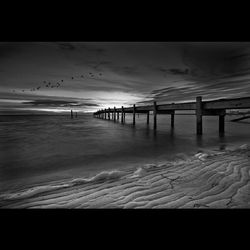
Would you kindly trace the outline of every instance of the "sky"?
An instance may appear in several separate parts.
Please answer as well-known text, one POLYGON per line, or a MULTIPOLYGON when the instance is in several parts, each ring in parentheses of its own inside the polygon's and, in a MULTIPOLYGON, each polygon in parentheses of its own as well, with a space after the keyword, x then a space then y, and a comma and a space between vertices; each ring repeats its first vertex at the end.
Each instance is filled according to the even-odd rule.
POLYGON ((26 114, 54 113, 68 112, 72 109, 78 112, 94 112, 99 109, 137 105, 145 105, 152 104, 154 100, 159 104, 177 102, 194 101, 197 96, 202 96, 204 100, 250 96, 250 42, 244 42, 64 42, 0 42, 0 114, 26 114))

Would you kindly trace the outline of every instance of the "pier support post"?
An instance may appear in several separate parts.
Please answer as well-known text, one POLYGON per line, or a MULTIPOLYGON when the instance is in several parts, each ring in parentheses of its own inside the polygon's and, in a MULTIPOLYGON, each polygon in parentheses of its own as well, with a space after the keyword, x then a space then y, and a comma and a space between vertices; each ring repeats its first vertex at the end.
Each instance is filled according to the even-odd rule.
POLYGON ((123 125, 124 121, 124 109, 122 105, 121 112, 121 122, 123 125))
POLYGON ((197 97, 196 98, 196 123, 197 135, 202 135, 202 98, 203 97, 199 96, 197 97))
POLYGON ((157 105, 155 101, 154 102, 154 130, 156 130, 157 126, 157 105))
POLYGON ((117 120, 119 120, 119 111, 117 111, 117 120))
POLYGON ((110 120, 110 108, 108 108, 108 120, 110 120))
POLYGON ((133 125, 135 125, 135 115, 136 111, 135 104, 133 106, 133 125))
POLYGON ((175 112, 174 110, 171 114, 171 128, 174 128, 174 120, 175 112))
POLYGON ((219 134, 224 134, 225 128, 225 115, 219 115, 219 134))
POLYGON ((104 111, 104 118, 106 121, 106 108, 104 111))
POLYGON ((71 119, 73 119, 73 111, 71 109, 71 119))
POLYGON ((116 108, 114 106, 114 122, 116 122, 116 108))
POLYGON ((149 124, 149 119, 150 111, 148 111, 147 114, 147 124, 149 124))

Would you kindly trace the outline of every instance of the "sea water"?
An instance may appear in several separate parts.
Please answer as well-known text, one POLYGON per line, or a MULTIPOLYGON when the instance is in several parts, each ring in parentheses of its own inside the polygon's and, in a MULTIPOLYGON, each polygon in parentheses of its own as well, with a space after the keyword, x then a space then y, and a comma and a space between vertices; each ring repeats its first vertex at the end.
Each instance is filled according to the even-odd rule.
POLYGON ((150 124, 146 125, 146 115, 142 114, 136 117, 136 126, 132 126, 132 116, 127 114, 125 124, 117 122, 94 118, 91 114, 81 114, 76 118, 72 119, 67 115, 0 116, 0 193, 16 189, 23 188, 53 181, 61 183, 65 180, 92 176, 101 172, 106 171, 135 167, 150 163, 156 164, 165 161, 172 160, 179 155, 190 155, 208 147, 220 149, 233 145, 250 144, 250 124, 248 119, 240 122, 229 122, 233 117, 226 117, 224 137, 218 134, 218 117, 203 117, 203 136, 196 136, 196 121, 194 115, 175 115, 175 128, 171 130, 170 115, 158 115, 157 131, 153 131, 153 116, 150 115, 150 124))

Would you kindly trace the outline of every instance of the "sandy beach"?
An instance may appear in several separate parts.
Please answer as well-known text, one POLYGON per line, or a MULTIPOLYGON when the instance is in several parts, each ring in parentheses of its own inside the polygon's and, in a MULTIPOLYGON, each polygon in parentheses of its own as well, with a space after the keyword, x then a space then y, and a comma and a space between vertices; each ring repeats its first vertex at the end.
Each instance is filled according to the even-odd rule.
POLYGON ((115 170, 107 172, 102 172, 90 178, 75 179, 63 184, 39 186, 13 193, 5 194, 1 194, 0 199, 0 207, 3 208, 208 208, 250 208, 250 149, 246 144, 242 146, 221 151, 213 151, 201 152, 189 158, 181 157, 175 161, 163 163, 156 165, 152 164, 144 165, 136 169, 119 170, 115 170))

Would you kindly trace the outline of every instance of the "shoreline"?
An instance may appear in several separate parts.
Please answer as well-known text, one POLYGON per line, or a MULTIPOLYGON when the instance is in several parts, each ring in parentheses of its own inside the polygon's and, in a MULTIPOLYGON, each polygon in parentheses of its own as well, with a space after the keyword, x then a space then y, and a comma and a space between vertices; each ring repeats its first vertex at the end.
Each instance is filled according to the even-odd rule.
POLYGON ((209 149, 202 152, 198 153, 191 157, 179 157, 176 161, 172 161, 156 164, 145 164, 138 168, 120 169, 101 172, 92 177, 86 178, 78 178, 67 182, 51 185, 37 186, 14 193, 8 193, 0 194, 0 208, 250 208, 250 150, 247 145, 243 145, 219 151, 209 149))

